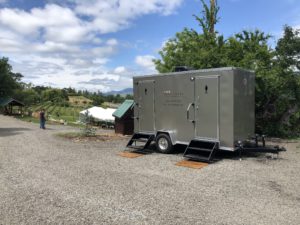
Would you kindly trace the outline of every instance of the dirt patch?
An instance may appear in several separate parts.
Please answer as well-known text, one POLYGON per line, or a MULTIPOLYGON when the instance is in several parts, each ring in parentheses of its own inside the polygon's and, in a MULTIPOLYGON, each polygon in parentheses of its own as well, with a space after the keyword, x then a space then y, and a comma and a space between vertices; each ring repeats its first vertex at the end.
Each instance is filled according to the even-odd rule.
POLYGON ((130 152, 123 152, 125 151, 118 153, 119 156, 127 158, 135 158, 140 157, 145 155, 143 154, 136 153, 130 152))
POLYGON ((56 134, 57 136, 70 140, 74 142, 92 142, 90 141, 98 142, 102 142, 118 140, 123 140, 127 139, 127 137, 119 134, 113 134, 115 133, 109 134, 97 134, 94 136, 84 136, 82 133, 78 132, 70 132, 68 133, 60 133, 56 134))
POLYGON ((183 160, 179 162, 174 165, 185 167, 196 169, 200 169, 204 167, 208 166, 208 163, 198 162, 187 160, 183 160))

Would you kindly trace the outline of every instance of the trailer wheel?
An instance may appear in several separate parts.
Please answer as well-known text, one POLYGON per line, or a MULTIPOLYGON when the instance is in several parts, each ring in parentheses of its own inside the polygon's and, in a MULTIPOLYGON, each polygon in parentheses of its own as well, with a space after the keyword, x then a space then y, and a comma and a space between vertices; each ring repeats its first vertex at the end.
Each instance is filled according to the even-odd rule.
POLYGON ((159 133, 156 139, 156 147, 159 152, 166 154, 171 153, 173 150, 173 146, 170 138, 169 135, 162 133, 160 135, 159 133))

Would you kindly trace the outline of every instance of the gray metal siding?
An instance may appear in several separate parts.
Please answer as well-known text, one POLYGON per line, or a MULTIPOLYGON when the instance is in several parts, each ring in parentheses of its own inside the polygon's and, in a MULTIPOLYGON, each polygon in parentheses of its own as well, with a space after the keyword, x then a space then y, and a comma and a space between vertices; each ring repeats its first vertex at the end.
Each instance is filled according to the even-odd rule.
POLYGON ((255 129, 255 74, 247 71, 240 70, 236 70, 234 74, 234 130, 234 134, 235 142, 239 140, 243 141, 244 140, 254 135, 255 129))
POLYGON ((138 83, 138 103, 137 107, 139 116, 138 115, 139 130, 142 132, 151 132, 156 129, 155 128, 155 99, 155 95, 154 80, 143 80, 138 83))
POLYGON ((226 71, 222 71, 220 79, 220 146, 231 148, 235 147, 234 146, 234 134, 233 123, 234 119, 233 110, 234 109, 233 96, 234 85, 233 80, 233 71, 231 70, 224 70, 226 71))
POLYGON ((195 84, 195 135, 197 138, 201 138, 214 139, 219 140, 219 97, 219 76, 200 76, 195 78, 195 84))
MULTIPOLYGON (((189 104, 194 101, 194 83, 190 80, 190 76, 182 76, 177 75, 173 76, 161 76, 156 78, 156 91, 155 95, 156 101, 156 131, 165 131, 172 132, 175 138, 181 141, 185 141, 189 140, 191 136, 194 132, 194 124, 187 120, 187 114, 186 110, 189 104)), ((194 118, 193 112, 189 117, 194 118)))
MULTIPOLYGON (((201 125, 190 121, 196 120, 195 114, 196 108, 191 106, 189 112, 189 118, 187 118, 187 109, 190 104, 196 102, 195 78, 196 77, 219 76, 219 103, 218 107, 219 115, 219 136, 220 146, 233 150, 235 141, 240 138, 248 137, 248 133, 254 132, 254 100, 252 91, 254 91, 254 75, 255 74, 234 68, 221 68, 223 69, 200 70, 166 74, 161 74, 152 76, 134 77, 134 98, 135 102, 139 103, 137 82, 148 80, 154 80, 155 115, 153 117, 149 116, 147 123, 151 122, 155 128, 152 132, 163 131, 171 133, 173 142, 188 142, 197 136, 195 126, 201 125), (247 90, 250 94, 243 96, 242 90, 240 84, 242 78, 235 75, 245 74, 241 76, 249 77, 249 87, 247 90), (247 105, 244 112, 240 113, 241 108, 245 107, 245 102, 247 105)), ((203 123, 201 129, 212 129, 216 130, 218 128, 211 128, 209 124, 203 123)), ((135 119, 135 132, 141 132, 137 124, 139 120, 135 119)), ((139 117, 137 108, 135 106, 135 117, 139 117)), ((206 114, 215 118, 215 111, 211 115, 206 114)), ((199 102, 199 107, 206 107, 204 106, 199 102)), ((211 118, 207 118, 209 121, 211 118)))

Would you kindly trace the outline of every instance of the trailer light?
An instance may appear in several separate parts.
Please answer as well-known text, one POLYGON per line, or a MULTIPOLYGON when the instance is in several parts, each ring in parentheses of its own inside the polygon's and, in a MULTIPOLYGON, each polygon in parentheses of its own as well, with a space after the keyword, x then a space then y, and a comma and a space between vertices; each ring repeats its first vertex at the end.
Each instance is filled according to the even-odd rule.
POLYGON ((191 77, 190 80, 193 81, 195 80, 195 77, 191 77))

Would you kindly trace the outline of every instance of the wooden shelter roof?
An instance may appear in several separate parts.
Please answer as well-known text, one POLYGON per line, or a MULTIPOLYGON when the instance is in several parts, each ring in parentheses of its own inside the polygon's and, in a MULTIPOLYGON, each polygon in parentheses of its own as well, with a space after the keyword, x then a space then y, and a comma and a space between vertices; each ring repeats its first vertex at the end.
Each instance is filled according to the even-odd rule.
POLYGON ((0 106, 5 106, 9 105, 16 106, 25 106, 23 103, 15 99, 8 97, 2 97, 4 98, 0 98, 0 106))

